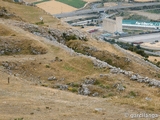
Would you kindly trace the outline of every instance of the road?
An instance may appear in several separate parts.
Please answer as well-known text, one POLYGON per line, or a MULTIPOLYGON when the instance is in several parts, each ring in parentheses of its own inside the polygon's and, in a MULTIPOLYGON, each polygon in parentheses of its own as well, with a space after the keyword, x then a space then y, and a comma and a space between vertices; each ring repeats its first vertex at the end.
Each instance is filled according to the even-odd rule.
POLYGON ((75 16, 71 17, 62 18, 62 20, 67 22, 70 21, 81 19, 91 18, 95 17, 99 17, 99 15, 95 14, 90 14, 88 15, 75 16))
POLYGON ((142 4, 138 3, 132 4, 127 6, 123 5, 119 5, 111 7, 105 7, 94 9, 90 9, 78 10, 71 12, 64 13, 58 14, 57 14, 52 15, 58 18, 70 17, 75 16, 87 14, 93 13, 97 13, 102 11, 113 10, 124 9, 131 8, 140 7, 147 6, 160 5, 160 2, 155 2, 153 3, 140 3, 142 4))
POLYGON ((160 33, 153 33, 149 34, 140 35, 125 37, 119 38, 119 41, 124 42, 129 42, 127 43, 136 42, 154 42, 156 40, 160 40, 160 33))

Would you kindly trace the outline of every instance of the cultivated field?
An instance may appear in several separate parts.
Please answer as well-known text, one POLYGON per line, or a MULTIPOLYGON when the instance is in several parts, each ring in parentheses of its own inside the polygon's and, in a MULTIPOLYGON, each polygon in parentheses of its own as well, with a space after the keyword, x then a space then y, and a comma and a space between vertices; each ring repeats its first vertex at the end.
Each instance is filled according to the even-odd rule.
POLYGON ((42 9, 51 14, 58 14, 66 12, 70 12, 76 10, 77 10, 77 9, 73 7, 68 5, 61 2, 55 1, 56 0, 52 0, 50 1, 37 4, 38 7, 42 9))
POLYGON ((87 3, 85 1, 81 0, 55 0, 61 2, 73 7, 77 8, 81 8, 87 3))
POLYGON ((84 0, 82 1, 89 2, 102 1, 100 0, 84 0))

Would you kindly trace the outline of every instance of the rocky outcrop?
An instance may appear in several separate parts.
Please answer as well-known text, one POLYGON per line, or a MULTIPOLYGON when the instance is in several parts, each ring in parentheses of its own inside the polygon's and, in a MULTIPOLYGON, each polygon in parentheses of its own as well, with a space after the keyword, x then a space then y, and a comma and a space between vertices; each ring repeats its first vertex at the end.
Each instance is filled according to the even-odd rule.
POLYGON ((7 19, 12 18, 18 20, 23 20, 18 16, 17 16, 13 13, 9 12, 5 7, 1 7, 0 5, 0 18, 4 18, 7 19))
POLYGON ((82 84, 78 90, 78 94, 85 95, 90 95, 91 92, 90 91, 88 87, 88 85, 82 84))
POLYGON ((8 17, 13 16, 15 15, 9 13, 8 12, 5 7, 0 7, 0 17, 10 18, 8 17))
POLYGON ((114 67, 105 62, 101 61, 97 59, 95 59, 91 58, 93 59, 93 63, 95 67, 102 68, 107 68, 105 67, 113 68, 114 68, 114 67))
POLYGON ((67 36, 68 39, 66 40, 71 39, 74 37, 76 38, 74 39, 85 40, 87 39, 87 34, 78 30, 70 28, 68 29, 60 30, 52 28, 46 27, 40 27, 36 25, 24 23, 23 22, 19 22, 14 24, 14 25, 18 26, 24 29, 25 30, 30 32, 38 36, 45 37, 45 38, 50 40, 53 41, 58 41, 62 43, 65 43, 66 39, 67 36))
MULTIPOLYGON (((71 49, 66 46, 62 44, 65 40, 63 35, 65 34, 69 36, 70 35, 74 35, 81 40, 88 36, 87 35, 80 31, 73 29, 64 30, 60 31, 61 30, 48 28, 39 27, 35 25, 23 23, 15 23, 15 25, 20 27, 36 35, 47 38, 48 39, 54 41, 55 44, 63 48, 71 53, 71 55, 75 55, 82 56, 88 58, 92 60, 95 67, 100 68, 108 68, 110 69, 110 73, 115 74, 122 74, 126 76, 131 78, 131 80, 134 80, 138 82, 143 82, 148 83, 148 84, 153 86, 160 87, 159 82, 159 81, 154 79, 150 79, 146 77, 140 77, 140 75, 134 75, 136 74, 131 71, 128 71, 117 68, 111 65, 106 62, 100 60, 94 57, 81 54, 82 53, 77 53, 71 49), (62 43, 57 43, 60 42, 62 43)), ((150 65, 140 58, 134 56, 128 53, 121 48, 116 45, 115 46, 115 47, 124 53, 129 57, 126 58, 131 58, 131 59, 126 59, 126 61, 131 61, 131 60, 133 57, 133 59, 135 58, 138 63, 143 63, 143 65, 150 65)), ((91 93, 90 92, 86 84, 83 84, 80 88, 78 92, 79 92, 79 94, 87 95, 91 93)), ((156 67, 155 69, 158 70, 160 69, 156 67)), ((153 67, 155 67, 154 65, 153 67)), ((102 74, 101 76, 103 76, 102 74)))
POLYGON ((17 63, 13 62, 4 61, 3 63, 2 61, 2 65, 5 69, 9 70, 13 70, 17 69, 17 65, 18 67, 17 63))
POLYGON ((68 90, 68 85, 59 85, 59 89, 62 90, 68 90))
POLYGON ((93 85, 95 83, 96 79, 92 78, 87 78, 84 80, 84 84, 92 84, 93 85))
POLYGON ((142 83, 148 83, 150 87, 151 86, 155 86, 160 88, 160 81, 159 80, 151 79, 147 77, 143 77, 137 74, 133 74, 130 79, 134 81, 136 81, 142 83))

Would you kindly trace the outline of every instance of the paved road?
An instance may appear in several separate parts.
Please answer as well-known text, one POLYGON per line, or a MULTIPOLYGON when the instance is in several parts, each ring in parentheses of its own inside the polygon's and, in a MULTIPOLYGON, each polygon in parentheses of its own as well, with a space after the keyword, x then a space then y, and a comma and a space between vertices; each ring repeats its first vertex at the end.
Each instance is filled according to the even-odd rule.
POLYGON ((160 40, 160 33, 150 33, 152 34, 147 34, 132 36, 119 38, 119 41, 131 43, 132 42, 154 42, 156 40, 160 40))
POLYGON ((78 10, 71 12, 64 13, 58 14, 57 14, 52 15, 58 18, 61 18, 75 16, 87 14, 94 13, 94 12, 97 13, 97 12, 111 10, 124 9, 137 7, 150 6, 156 5, 160 5, 160 2, 155 2, 153 3, 143 3, 139 4, 141 3, 132 4, 127 6, 123 5, 119 5, 111 7, 105 7, 94 9, 88 9, 82 10, 78 10))
POLYGON ((90 14, 88 15, 75 16, 71 17, 62 18, 62 20, 67 22, 70 21, 81 19, 91 18, 95 17, 99 17, 99 15, 95 14, 90 14))

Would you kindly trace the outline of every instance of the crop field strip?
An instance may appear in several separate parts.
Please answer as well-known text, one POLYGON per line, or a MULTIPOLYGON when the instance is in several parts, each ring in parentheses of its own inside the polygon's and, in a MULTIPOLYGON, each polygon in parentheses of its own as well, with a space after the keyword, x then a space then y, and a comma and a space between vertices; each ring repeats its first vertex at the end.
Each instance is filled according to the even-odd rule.
POLYGON ((32 4, 37 4, 49 1, 51 0, 42 0, 40 1, 35 2, 32 4))
POLYGON ((81 8, 87 3, 85 1, 81 0, 55 0, 61 2, 70 6, 77 8, 81 8))

